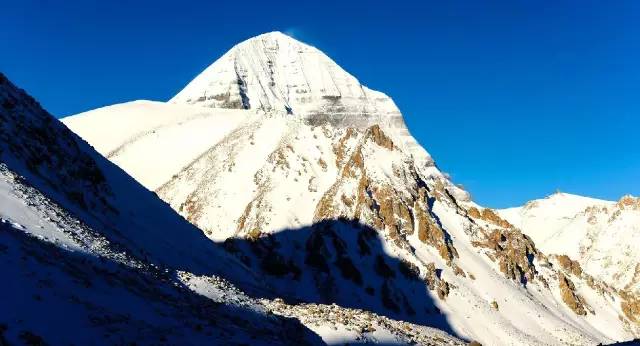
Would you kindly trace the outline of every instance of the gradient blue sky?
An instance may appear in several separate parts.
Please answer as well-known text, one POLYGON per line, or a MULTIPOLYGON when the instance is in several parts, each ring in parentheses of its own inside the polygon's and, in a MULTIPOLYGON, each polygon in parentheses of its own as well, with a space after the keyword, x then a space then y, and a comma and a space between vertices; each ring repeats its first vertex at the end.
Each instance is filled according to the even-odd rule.
POLYGON ((264 32, 280 30, 321 49, 368 86, 391 95, 401 109, 412 133, 456 183, 462 183, 479 203, 494 207, 509 207, 559 190, 614 200, 625 193, 640 194, 640 1, 542 1, 524 0, 500 1, 390 1, 296 2, 246 1, 203 2, 127 1, 18 1, 3 2, 0 14, 0 68, 10 79, 36 97, 51 113, 59 117, 115 103, 138 99, 167 100, 189 82, 194 76, 239 41, 264 32))

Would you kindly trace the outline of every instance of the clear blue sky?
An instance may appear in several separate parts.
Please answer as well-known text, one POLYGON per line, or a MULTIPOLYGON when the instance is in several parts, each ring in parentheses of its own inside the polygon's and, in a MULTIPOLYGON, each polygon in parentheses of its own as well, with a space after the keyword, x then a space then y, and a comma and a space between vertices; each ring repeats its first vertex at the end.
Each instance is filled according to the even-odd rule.
POLYGON ((0 12, 0 69, 39 100, 53 115, 64 116, 106 105, 137 99, 167 100, 197 74, 237 42, 263 32, 280 30, 320 48, 369 87, 391 95, 402 111, 413 134, 435 158, 440 167, 470 191, 478 202, 493 207, 507 207, 547 195, 557 190, 615 200, 625 193, 640 195, 640 1, 541 1, 527 0, 493 1, 395 1, 289 2, 259 1, 148 2, 120 1, 5 1, 0 12))

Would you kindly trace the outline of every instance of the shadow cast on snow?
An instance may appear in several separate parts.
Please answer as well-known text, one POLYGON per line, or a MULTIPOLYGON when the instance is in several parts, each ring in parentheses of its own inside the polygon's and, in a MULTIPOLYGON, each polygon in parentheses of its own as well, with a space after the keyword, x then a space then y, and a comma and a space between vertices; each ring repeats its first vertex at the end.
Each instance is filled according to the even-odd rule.
POLYGON ((135 268, 104 258, 66 249, 34 237, 3 222, 0 226, 0 276, 9 278, 8 282, 0 286, 0 295, 7 299, 0 306, 0 345, 10 344, 11 339, 34 344, 64 344, 68 342, 83 344, 253 344, 287 344, 291 341, 312 344, 322 344, 321 338, 293 318, 276 317, 236 305, 216 302, 196 293, 175 279, 176 271, 153 268, 135 268))
MULTIPOLYGON (((295 319, 269 316, 232 304, 218 303, 196 293, 175 279, 176 271, 159 268, 136 269, 105 258, 68 250, 29 235, 6 224, 0 224, 0 273, 13 278, 13 284, 4 285, 0 291, 3 297, 12 297, 10 306, 0 314, 0 322, 5 334, 27 332, 36 336, 42 335, 45 341, 66 335, 89 340, 108 328, 114 342, 165 343, 179 342, 198 343, 210 342, 217 335, 232 343, 253 343, 266 340, 270 344, 300 340, 312 344, 322 344, 321 338, 295 319), (38 313, 53 314, 62 310, 71 317, 57 321, 48 326, 50 332, 38 330, 38 322, 27 328, 28 320, 36 321, 38 313), (77 324, 90 326, 78 333, 77 324), (42 282, 47 282, 53 289, 42 288, 42 282), (73 322, 73 316, 84 321, 73 322), (83 310, 74 314, 68 311, 83 310)), ((288 229, 252 240, 232 238, 220 245, 257 272, 263 273, 269 288, 265 290, 245 289, 256 297, 281 298, 290 303, 308 303, 335 304, 348 308, 367 310, 383 316, 436 328, 458 337, 439 309, 415 267, 387 254, 377 231, 356 221, 338 219, 323 221, 307 227, 288 229)), ((202 237, 202 241, 214 246, 209 239, 202 237)))
POLYGON ((437 306, 425 282, 420 276, 419 269, 413 265, 388 254, 378 232, 374 229, 355 220, 341 218, 321 221, 312 225, 295 229, 285 229, 275 233, 251 239, 229 238, 221 245, 252 269, 266 274, 265 279, 277 296, 290 303, 307 303, 336 304, 343 307, 366 310, 391 318, 436 328, 458 337, 445 316, 437 306))

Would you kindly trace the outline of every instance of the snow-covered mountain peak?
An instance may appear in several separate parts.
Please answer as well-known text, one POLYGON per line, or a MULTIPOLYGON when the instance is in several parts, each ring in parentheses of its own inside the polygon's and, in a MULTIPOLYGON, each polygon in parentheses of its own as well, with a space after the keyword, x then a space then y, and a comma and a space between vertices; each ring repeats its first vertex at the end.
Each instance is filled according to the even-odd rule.
POLYGON ((499 210, 500 216, 529 235, 544 252, 556 254, 564 254, 579 262, 587 272, 619 289, 640 291, 640 256, 634 248, 640 233, 640 199, 629 195, 624 196, 617 201, 609 201, 563 193, 557 193, 542 199, 531 201, 520 207, 499 210))
POLYGON ((589 203, 604 202, 604 200, 599 200, 594 198, 563 192, 557 191, 544 198, 548 200, 563 201, 569 201, 589 203))
POLYGON ((288 45, 302 47, 309 47, 315 49, 317 49, 310 45, 304 43, 296 39, 291 36, 284 33, 276 30, 276 31, 267 32, 250 38, 240 43, 236 46, 240 45, 240 44, 252 41, 270 41, 275 43, 288 45))
POLYGON ((556 192, 541 199, 533 200, 528 202, 522 207, 511 208, 502 210, 501 213, 505 214, 516 213, 541 210, 547 215, 561 215, 565 217, 570 214, 574 215, 585 210, 587 208, 593 206, 605 206, 613 204, 613 202, 578 195, 562 192, 556 192))
POLYGON ((399 110, 391 98, 380 92, 369 89, 318 49, 277 31, 253 37, 236 45, 202 72, 168 103, 193 105, 212 108, 250 109, 297 118, 310 125, 329 124, 333 126, 364 128, 377 124, 399 139, 398 144, 408 149, 420 165, 433 165, 431 157, 410 134, 399 110))
POLYGON ((249 108, 273 112, 295 114, 303 116, 314 116, 313 121, 318 121, 317 117, 325 116, 330 112, 334 120, 361 123, 368 118, 377 122, 383 118, 388 123, 401 119, 398 109, 390 98, 381 93, 368 89, 321 51, 286 35, 276 31, 256 36, 238 44, 207 68, 169 102, 195 104, 216 108, 249 108))

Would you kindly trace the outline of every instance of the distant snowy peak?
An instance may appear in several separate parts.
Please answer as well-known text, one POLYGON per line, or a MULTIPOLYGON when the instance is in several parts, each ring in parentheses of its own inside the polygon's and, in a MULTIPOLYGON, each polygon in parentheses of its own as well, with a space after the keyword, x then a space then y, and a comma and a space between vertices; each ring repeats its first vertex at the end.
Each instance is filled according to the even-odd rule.
POLYGON ((520 207, 500 210, 499 214, 532 238, 543 251, 554 254, 565 254, 577 261, 591 274, 619 289, 640 291, 640 253, 635 249, 640 235, 640 198, 627 195, 615 202, 562 193, 557 193, 542 199, 531 201, 520 207))
POLYGON ((287 114, 299 117, 308 124, 315 125, 329 123, 335 126, 365 128, 376 124, 392 130, 402 138, 401 143, 407 147, 418 161, 432 163, 431 157, 415 140, 409 133, 399 110, 391 98, 380 92, 369 89, 318 49, 294 39, 280 32, 271 32, 254 37, 238 44, 202 72, 169 102, 179 104, 188 104, 214 108, 255 109, 274 114, 287 114))
POLYGON ((531 200, 522 206, 500 210, 500 214, 504 217, 511 223, 520 228, 528 228, 522 223, 533 217, 542 217, 546 220, 554 219, 557 223, 572 218, 577 214, 592 206, 609 206, 615 204, 615 202, 603 200, 561 192, 557 192, 541 199, 531 200))

